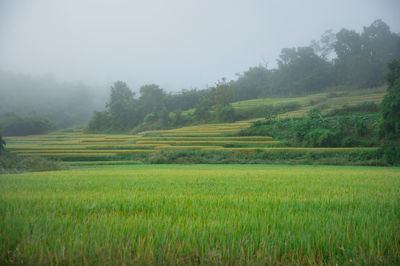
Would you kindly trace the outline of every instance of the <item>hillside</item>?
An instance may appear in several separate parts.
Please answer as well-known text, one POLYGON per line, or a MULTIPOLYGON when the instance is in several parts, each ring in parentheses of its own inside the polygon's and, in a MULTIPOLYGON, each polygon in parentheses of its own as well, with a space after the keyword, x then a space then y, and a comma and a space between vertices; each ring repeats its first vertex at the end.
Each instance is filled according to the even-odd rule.
MULTIPOLYGON (((217 162, 223 161, 264 163, 274 161, 283 162, 288 159, 298 162, 311 154, 325 158, 337 157, 345 152, 345 157, 354 156, 358 158, 361 151, 365 156, 366 164, 375 164, 380 163, 375 159, 377 149, 372 146, 340 147, 310 147, 287 145, 289 143, 278 139, 273 139, 270 135, 260 136, 241 136, 240 132, 244 132, 256 121, 263 121, 262 117, 231 123, 216 123, 185 127, 169 130, 161 130, 145 131, 134 135, 124 134, 84 134, 81 129, 54 132, 49 134, 7 138, 7 150, 22 156, 40 156, 58 159, 65 161, 96 161, 100 163, 106 161, 113 162, 117 164, 125 161, 165 163, 176 162, 217 162)), ((265 111, 272 106, 275 110, 293 103, 297 109, 278 114, 279 119, 287 117, 295 118, 305 116, 310 109, 318 108, 325 113, 339 108, 344 105, 353 106, 365 102, 371 102, 380 103, 384 94, 384 87, 375 89, 355 91, 351 93, 344 92, 313 94, 306 97, 290 98, 260 99, 233 103, 236 112, 248 112, 252 110, 265 111)))

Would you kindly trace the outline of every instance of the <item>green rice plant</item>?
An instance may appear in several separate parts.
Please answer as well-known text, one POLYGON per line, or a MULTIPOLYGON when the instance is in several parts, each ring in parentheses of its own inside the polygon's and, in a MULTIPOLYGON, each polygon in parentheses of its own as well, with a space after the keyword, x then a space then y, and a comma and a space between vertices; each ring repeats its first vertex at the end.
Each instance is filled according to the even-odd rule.
POLYGON ((65 162, 63 163, 69 166, 90 166, 109 165, 126 165, 137 164, 141 164, 141 162, 139 161, 135 161, 129 160, 131 161, 79 161, 65 162))
POLYGON ((94 157, 98 156, 99 157, 110 156, 114 156, 118 153, 106 152, 101 152, 103 153, 97 152, 88 152, 84 153, 70 152, 43 152, 39 153, 20 153, 17 155, 24 156, 35 156, 46 157, 59 158, 75 156, 83 157, 86 156, 90 157, 94 157))
POLYGON ((155 141, 160 140, 194 140, 198 141, 203 140, 222 140, 226 141, 239 140, 245 141, 250 140, 250 141, 255 140, 272 140, 272 137, 266 136, 254 136, 248 137, 242 136, 222 137, 224 136, 213 137, 209 136, 197 137, 176 137, 170 136, 172 137, 143 137, 139 139, 140 141, 155 140, 155 141))
MULTIPOLYGON (((182 140, 177 140, 179 141, 171 140, 150 141, 137 141, 138 144, 169 144, 173 145, 186 144, 202 144, 207 145, 212 144, 216 145, 217 144, 226 144, 228 142, 223 140, 214 140, 196 141, 186 140, 188 141, 182 140)), ((278 141, 271 141, 273 140, 262 141, 258 140, 254 141, 250 141, 230 140, 232 141, 228 141, 230 143, 234 143, 241 144, 245 143, 246 144, 257 144, 261 145, 268 144, 275 144, 280 142, 278 141)))
POLYGON ((4 175, 0 176, 0 259, 1 265, 16 264, 40 265, 49 264, 76 265, 86 264, 173 265, 180 264, 237 265, 396 265, 400 264, 400 168, 319 166, 213 165, 125 165, 97 165, 66 171, 4 175))
POLYGON ((337 148, 321 148, 299 147, 276 147, 264 148, 260 147, 240 148, 226 148, 220 147, 216 148, 210 147, 204 147, 205 150, 222 150, 243 151, 257 151, 255 150, 264 151, 307 151, 314 152, 312 151, 342 152, 363 151, 377 151, 378 149, 379 148, 371 147, 347 147, 341 148, 343 147, 337 148))

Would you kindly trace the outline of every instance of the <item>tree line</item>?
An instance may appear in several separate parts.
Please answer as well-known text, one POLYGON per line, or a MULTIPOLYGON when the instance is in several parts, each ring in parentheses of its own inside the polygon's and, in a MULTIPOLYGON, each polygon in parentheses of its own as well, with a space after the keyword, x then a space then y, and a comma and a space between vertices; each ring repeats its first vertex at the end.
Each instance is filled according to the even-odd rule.
POLYGON ((87 128, 88 132, 119 132, 131 130, 136 131, 162 129, 204 122, 229 122, 246 118, 236 114, 231 102, 265 97, 290 96, 299 96, 334 89, 348 90, 375 87, 385 83, 385 73, 389 62, 400 57, 400 35, 391 31, 388 25, 381 20, 376 20, 370 26, 364 27, 361 33, 347 29, 343 29, 338 32, 326 31, 318 41, 312 41, 309 46, 293 48, 283 48, 279 56, 276 69, 269 69, 267 65, 260 65, 252 67, 238 76, 236 80, 228 81, 224 78, 211 87, 203 90, 192 89, 173 94, 165 91, 156 84, 145 85, 140 88, 138 97, 130 90, 126 83, 119 81, 115 82, 111 89, 109 100, 104 112, 95 112, 87 128))

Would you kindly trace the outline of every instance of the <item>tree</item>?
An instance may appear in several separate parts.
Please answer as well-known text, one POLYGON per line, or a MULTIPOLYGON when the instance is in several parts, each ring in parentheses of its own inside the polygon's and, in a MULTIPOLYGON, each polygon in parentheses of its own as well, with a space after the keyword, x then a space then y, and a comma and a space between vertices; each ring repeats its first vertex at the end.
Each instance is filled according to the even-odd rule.
POLYGON ((335 62, 338 83, 357 88, 366 88, 380 85, 384 83, 384 76, 387 64, 392 60, 400 57, 400 36, 391 32, 389 26, 381 20, 376 20, 369 26, 364 28, 361 34, 354 31, 343 29, 336 34, 336 41, 334 44, 334 48, 337 55, 335 62))
POLYGON ((194 115, 196 119, 196 120, 204 122, 211 120, 211 114, 210 110, 212 106, 212 102, 208 99, 204 97, 200 102, 195 108, 194 115))
POLYGON ((147 85, 141 86, 140 91, 140 96, 139 100, 140 102, 142 115, 144 116, 149 113, 155 111, 155 109, 164 106, 165 93, 164 90, 157 85, 155 84, 151 84, 147 85))
POLYGON ((219 122, 234 122, 235 118, 235 111, 232 105, 230 104, 228 105, 222 106, 218 106, 216 109, 216 120, 219 122))
POLYGON ((331 73, 331 64, 317 55, 312 47, 306 46, 307 47, 287 48, 282 49, 279 59, 277 60, 279 69, 276 75, 275 83, 273 87, 281 88, 281 94, 293 94, 298 95, 320 91, 333 84, 333 79, 331 73))
POLYGON ((388 86, 387 92, 382 102, 382 114, 383 120, 381 126, 381 134, 384 139, 384 143, 383 147, 385 160, 389 163, 400 163, 400 60, 393 60, 388 66, 389 70, 386 77, 387 78, 388 86))
POLYGON ((212 89, 212 94, 214 102, 215 105, 219 105, 223 106, 227 105, 233 101, 233 95, 234 97, 233 91, 233 87, 231 83, 227 82, 225 78, 222 78, 222 80, 218 81, 216 85, 217 86, 212 89))
POLYGON ((128 87, 125 82, 117 81, 111 88, 110 102, 107 105, 108 111, 110 115, 111 127, 115 130, 123 130, 130 129, 136 121, 133 110, 134 105, 134 101, 133 97, 134 95, 128 87))
POLYGON ((387 92, 382 102, 382 113, 383 117, 382 130, 384 137, 390 139, 396 139, 400 138, 400 60, 395 60, 388 64, 389 70, 387 74, 387 78, 388 86, 387 92))
POLYGON ((108 113, 104 111, 105 112, 94 112, 92 119, 89 122, 87 130, 89 132, 101 132, 109 130, 111 125, 110 118, 108 113))
POLYGON ((323 34, 320 39, 320 41, 316 41, 314 40, 311 42, 311 46, 314 50, 315 54, 327 61, 331 59, 332 54, 334 50, 334 44, 336 41, 336 36, 333 32, 332 30, 328 30, 323 33, 323 34))
POLYGON ((262 95, 265 96, 270 94, 270 71, 265 66, 259 65, 260 66, 252 67, 241 75, 239 77, 235 83, 233 83, 234 95, 235 100, 238 101, 243 100, 254 99, 262 95))
POLYGON ((0 131, 2 135, 9 136, 20 136, 34 134, 41 134, 53 129, 54 129, 54 126, 48 119, 34 115, 32 115, 21 117, 16 115, 12 113, 8 113, 5 119, 0 121, 0 131))

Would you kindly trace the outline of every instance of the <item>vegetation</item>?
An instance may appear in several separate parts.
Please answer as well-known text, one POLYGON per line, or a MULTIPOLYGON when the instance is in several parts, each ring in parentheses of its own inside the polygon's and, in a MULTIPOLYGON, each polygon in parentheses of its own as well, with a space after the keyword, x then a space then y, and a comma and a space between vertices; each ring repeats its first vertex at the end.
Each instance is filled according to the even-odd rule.
POLYGON ((27 123, 34 124, 25 129, 19 126, 17 134, 14 130, 2 132, 0 127, 0 134, 5 135, 22 135, 36 134, 39 132, 30 130, 31 126, 40 127, 44 120, 46 124, 50 123, 55 129, 66 128, 77 125, 82 125, 89 121, 94 110, 102 109, 105 98, 100 90, 89 87, 81 83, 77 84, 63 83, 58 82, 50 74, 42 77, 32 77, 0 70, 0 123, 3 127, 6 120, 12 120, 7 122, 12 124, 16 123, 20 124, 19 120, 23 120, 23 123, 27 123))
POLYGON ((384 99, 382 103, 382 114, 383 118, 381 128, 381 133, 384 140, 383 150, 385 159, 388 162, 392 164, 399 163, 400 161, 400 60, 395 60, 389 64, 389 70, 387 74, 388 89, 384 99))
POLYGON ((185 90, 176 94, 168 94, 156 84, 145 85, 140 88, 140 95, 137 99, 124 82, 118 81, 112 86, 110 98, 105 111, 95 113, 87 129, 88 132, 126 132, 130 130, 136 133, 147 130, 167 129, 202 123, 217 122, 230 122, 258 117, 264 117, 264 112, 281 113, 298 110, 302 106, 292 102, 281 109, 271 106, 238 112, 232 102, 255 99, 262 97, 302 96, 314 93, 329 91, 334 96, 337 90, 347 93, 357 89, 366 89, 383 85, 386 66, 393 59, 400 58, 400 35, 391 32, 388 26, 382 20, 376 20, 369 26, 364 28, 362 33, 344 29, 335 34, 329 30, 322 36, 320 41, 313 41, 310 46, 294 48, 283 48, 279 57, 277 69, 268 69, 266 65, 253 67, 246 71, 235 80, 229 81, 223 79, 214 86, 204 90, 185 90))
POLYGON ((357 147, 379 146, 379 141, 378 126, 380 122, 380 116, 378 106, 372 102, 367 102, 360 105, 335 109, 329 113, 323 114, 317 109, 310 109, 306 117, 290 118, 278 119, 273 117, 269 117, 264 121, 257 121, 250 127, 241 131, 239 134, 244 136, 261 135, 267 135, 271 136, 275 139, 280 140, 289 146, 324 147, 357 147))
POLYGON ((12 113, 4 113, 0 118, 0 131, 3 135, 8 136, 16 136, 34 134, 42 134, 47 132, 55 128, 54 124, 53 124, 47 119, 37 116, 29 116, 21 117, 16 115, 12 113))
MULTIPOLYGON (((129 161, 136 163, 219 163, 253 163, 324 164, 384 165, 381 154, 373 143, 369 142, 368 136, 358 137, 354 135, 356 141, 364 140, 365 146, 361 145, 349 148, 316 147, 293 147, 288 141, 275 139, 270 136, 237 136, 238 132, 248 132, 255 127, 247 128, 251 125, 251 121, 244 122, 211 124, 187 127, 171 130, 163 130, 144 132, 136 135, 112 134, 83 134, 78 130, 67 132, 55 132, 51 134, 8 138, 8 150, 21 156, 38 156, 56 159, 75 165, 85 162, 104 164, 104 161, 109 161, 109 164, 118 164, 129 161)), ((366 108, 363 106, 347 107, 352 110, 359 108, 366 108)), ((291 130, 277 130, 282 133, 289 134, 291 130)), ((314 124, 319 125, 318 120, 311 120, 314 124)), ((280 124, 285 125, 284 121, 293 121, 282 119, 280 124)), ((353 126, 352 120, 345 125, 353 126)), ((276 131, 269 129, 273 135, 276 131)), ((367 129, 371 125, 367 122, 367 129)))
POLYGON ((41 157, 34 156, 34 157, 28 156, 30 157, 23 157, 3 151, 4 152, 0 152, 0 174, 11 173, 23 172, 40 171, 46 171, 66 169, 66 166, 52 160, 41 157))
POLYGON ((168 165, 164 166, 107 166, 77 170, 0 176, 0 212, 6 215, 0 215, 0 264, 249 264, 270 264, 274 265, 291 264, 399 264, 399 218, 400 213, 399 172, 397 168, 278 166, 193 165, 185 166, 168 165))

